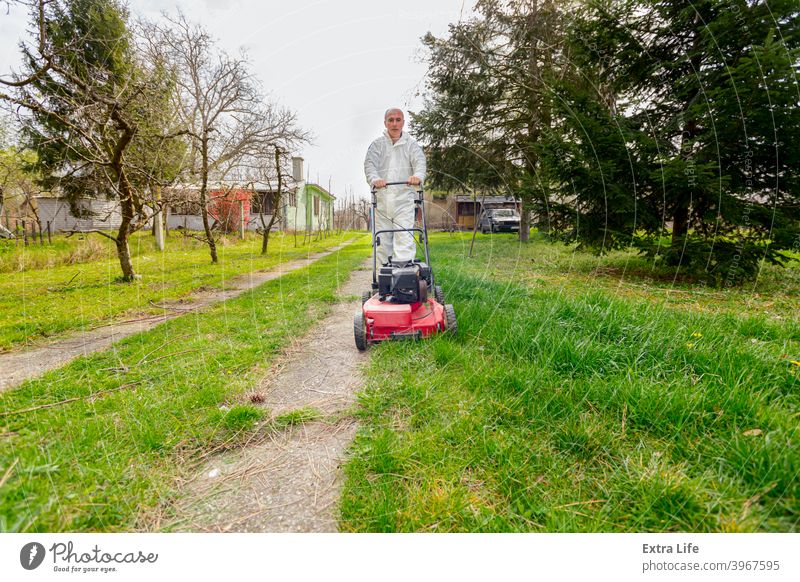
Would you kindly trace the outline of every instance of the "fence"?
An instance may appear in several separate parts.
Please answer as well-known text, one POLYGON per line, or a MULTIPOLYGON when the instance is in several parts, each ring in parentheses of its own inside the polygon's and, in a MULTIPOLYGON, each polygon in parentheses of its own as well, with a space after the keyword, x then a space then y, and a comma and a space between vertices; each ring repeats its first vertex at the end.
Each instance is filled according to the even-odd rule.
POLYGON ((45 244, 45 236, 48 244, 52 245, 52 230, 51 221, 47 221, 45 226, 34 220, 15 220, 14 228, 9 230, 14 236, 14 240, 17 245, 22 244, 26 246, 38 243, 42 246, 45 244))

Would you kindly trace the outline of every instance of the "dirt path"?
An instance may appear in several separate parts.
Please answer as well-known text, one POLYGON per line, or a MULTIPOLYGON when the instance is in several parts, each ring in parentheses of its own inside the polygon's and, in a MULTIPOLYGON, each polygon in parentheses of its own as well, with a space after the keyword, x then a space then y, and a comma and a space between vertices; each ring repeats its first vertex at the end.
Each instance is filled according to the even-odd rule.
MULTIPOLYGON (((272 418, 301 409, 312 408, 322 414, 322 419, 271 431, 257 443, 212 457, 185 488, 184 495, 178 506, 176 519, 163 527, 172 531, 250 532, 336 532, 341 480, 339 467, 347 447, 355 436, 356 422, 347 414, 363 381, 359 369, 367 356, 355 348, 353 336, 353 315, 361 300, 339 302, 330 314, 292 348, 286 351, 259 385, 272 418)), ((340 296, 357 295, 369 288, 371 269, 364 264, 339 291, 340 296)))
POLYGON ((163 322, 188 313, 192 313, 223 301, 233 298, 266 282, 278 278, 287 273, 304 267, 347 246, 353 239, 326 251, 310 255, 306 258, 283 263, 268 271, 256 271, 224 281, 227 288, 220 290, 209 290, 192 294, 179 300, 156 305, 163 309, 162 313, 99 327, 83 332, 79 335, 62 339, 46 345, 0 354, 0 391, 12 388, 25 380, 36 377, 50 370, 61 366, 78 357, 102 350, 125 337, 151 329, 163 322), (186 304, 188 298, 192 303, 186 304))

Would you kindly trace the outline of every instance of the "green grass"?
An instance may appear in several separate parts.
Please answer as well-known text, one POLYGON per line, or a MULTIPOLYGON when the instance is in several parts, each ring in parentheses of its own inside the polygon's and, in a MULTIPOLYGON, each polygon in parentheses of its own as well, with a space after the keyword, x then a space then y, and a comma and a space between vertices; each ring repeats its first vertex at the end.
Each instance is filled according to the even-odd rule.
MULTIPOLYGON (((43 338, 60 335, 70 331, 87 329, 142 313, 159 313, 152 304, 185 296, 197 288, 223 288, 229 278, 245 273, 271 268, 282 262, 320 251, 352 238, 354 233, 344 232, 337 236, 332 236, 302 245, 302 236, 295 248, 293 236, 275 232, 270 239, 270 249, 267 256, 260 255, 260 238, 252 235, 243 241, 233 238, 224 240, 218 247, 220 263, 211 264, 206 246, 197 241, 173 235, 168 241, 166 252, 162 253, 154 249, 151 236, 141 233, 135 235, 131 244, 134 266, 143 279, 130 284, 119 282, 119 265, 115 255, 107 255, 101 260, 0 274, 0 351, 43 338)), ((97 238, 85 244, 98 246, 97 238)))
POLYGON ((665 272, 652 269, 640 258, 622 253, 599 258, 537 241, 521 247, 512 236, 478 236, 476 258, 466 259, 469 237, 436 235, 433 242, 435 272, 458 316, 459 335, 419 343, 397 342, 373 347, 366 388, 360 398, 362 424, 347 463, 340 524, 345 531, 796 531, 800 518, 800 365, 800 328, 796 311, 800 279, 797 267, 787 271, 766 270, 755 287, 717 292, 671 281, 665 272))
POLYGON ((323 416, 319 410, 309 407, 303 407, 280 415, 275 418, 276 425, 282 428, 319 420, 323 416))
MULTIPOLYGON (((104 237, 95 235, 78 235, 70 237, 63 235, 53 235, 50 244, 45 237, 45 244, 39 244, 38 240, 27 245, 20 239, 0 239, 0 273, 19 272, 36 269, 52 268, 63 265, 82 263, 114 257, 115 249, 113 242, 104 237)), ((154 239, 138 232, 133 238, 132 255, 142 250, 154 250, 154 239)), ((174 244, 184 244, 180 239, 174 237, 169 241, 174 244)))
POLYGON ((153 528, 159 514, 168 513, 176 494, 178 478, 185 478, 208 453, 236 446, 257 432, 277 429, 261 422, 266 411, 248 404, 247 393, 268 369, 276 353, 325 314, 337 300, 337 289, 369 252, 365 238, 301 270, 286 275, 204 312, 174 319, 150 331, 122 340, 113 350, 78 359, 68 365, 0 395, 0 481, 0 531, 124 531, 153 528), (19 411, 61 403, 27 412, 19 411))

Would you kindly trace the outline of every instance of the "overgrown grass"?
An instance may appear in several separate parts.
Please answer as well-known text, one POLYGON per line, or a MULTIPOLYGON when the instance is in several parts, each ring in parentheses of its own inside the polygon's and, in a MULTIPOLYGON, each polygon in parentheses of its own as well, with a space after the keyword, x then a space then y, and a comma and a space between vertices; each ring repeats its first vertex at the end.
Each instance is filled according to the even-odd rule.
POLYGON ((755 289, 713 292, 665 281, 638 258, 623 254, 599 259, 541 243, 520 247, 512 236, 478 236, 475 259, 467 259, 468 236, 434 236, 434 268, 449 302, 455 303, 460 328, 457 338, 440 336, 428 342, 384 344, 373 348, 367 390, 361 395, 362 425, 351 451, 341 509, 341 528, 352 531, 796 531, 800 518, 800 363, 800 330, 797 317, 798 270, 783 272, 783 284, 769 271, 755 289))
MULTIPOLYGON (((42 245, 38 238, 29 240, 29 244, 25 245, 23 239, 0 239, 0 273, 19 272, 42 269, 49 269, 61 266, 92 262, 105 259, 116 259, 116 249, 112 240, 97 234, 78 234, 70 236, 59 234, 53 234, 49 243, 45 234, 42 245)), ((157 253, 154 237, 147 231, 138 231, 130 237, 130 248, 132 257, 157 253)), ((166 239, 166 245, 169 251, 197 249, 205 248, 203 243, 196 238, 184 235, 182 231, 172 231, 166 239)), ((223 244, 228 246, 239 241, 234 234, 222 238, 223 244)), ((249 232, 245 235, 250 239, 259 238, 249 232)))
MULTIPOLYGON (((136 235, 132 244, 135 270, 144 278, 131 284, 119 282, 119 265, 115 255, 107 255, 102 260, 58 266, 52 268, 0 274, 0 352, 16 345, 74 330, 83 330, 113 321, 127 318, 136 313, 155 313, 160 311, 151 304, 184 296, 201 287, 222 288, 231 277, 252 271, 272 268, 279 263, 320 251, 356 236, 350 232, 344 232, 337 236, 331 236, 302 245, 302 235, 295 248, 293 236, 276 233, 271 235, 268 256, 260 255, 260 237, 250 236, 243 241, 233 238, 223 240, 219 247, 219 265, 212 264, 205 246, 199 242, 174 235, 168 242, 166 253, 155 250, 151 236, 140 233, 136 235)), ((95 245, 99 243, 86 240, 86 244, 95 245)))
POLYGON ((448 255, 456 253, 460 260, 458 267, 482 278, 510 280, 529 286, 554 286, 566 293, 583 293, 588 287, 604 290, 624 298, 640 298, 670 306, 706 312, 741 313, 743 309, 752 314, 763 315, 770 319, 790 318, 799 319, 797 296, 800 291, 800 254, 793 255, 799 260, 786 268, 764 265, 757 279, 736 287, 717 289, 686 279, 679 269, 654 262, 633 252, 618 250, 602 255, 576 251, 574 245, 550 244, 534 231, 530 244, 521 245, 515 235, 478 235, 475 250, 476 260, 467 259, 471 234, 433 235, 446 246, 448 255))
MULTIPOLYGON (((21 239, 12 240, 0 239, 0 273, 20 272, 35 269, 52 268, 57 266, 88 262, 113 257, 115 253, 113 242, 103 237, 95 235, 81 235, 70 237, 63 235, 52 236, 52 242, 40 245, 38 239, 26 246, 21 239)), ((147 238, 138 232, 133 239, 137 243, 133 247, 138 249, 140 242, 144 242, 147 246, 152 246, 147 238)))
POLYGON ((188 315, 122 341, 113 350, 78 359, 63 368, 0 395, 0 476, 4 482, 0 492, 0 531, 122 531, 152 527, 160 513, 167 511, 176 491, 176 479, 212 451, 234 446, 255 430, 271 430, 258 424, 265 412, 247 403, 246 395, 280 349, 326 313, 337 299, 337 289, 368 254, 368 243, 362 240, 301 270, 283 276, 201 314, 188 315))

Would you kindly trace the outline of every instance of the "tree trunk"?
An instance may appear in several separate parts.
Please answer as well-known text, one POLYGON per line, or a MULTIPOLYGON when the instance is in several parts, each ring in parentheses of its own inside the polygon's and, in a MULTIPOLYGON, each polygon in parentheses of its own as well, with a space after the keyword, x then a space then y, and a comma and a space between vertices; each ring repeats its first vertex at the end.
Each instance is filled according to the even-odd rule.
POLYGON ((128 241, 135 215, 134 193, 131 185, 127 178, 123 163, 123 155, 134 133, 128 125, 123 123, 121 127, 123 133, 116 145, 111 162, 111 166, 118 181, 120 196, 120 207, 121 221, 115 241, 118 257, 123 275, 122 279, 126 282, 134 281, 137 277, 132 264, 128 241))
POLYGON ((688 200, 684 200, 681 196, 676 202, 676 207, 673 213, 672 242, 673 249, 679 249, 683 244, 683 240, 688 232, 688 225, 689 211, 688 200))
MULTIPOLYGON (((682 252, 689 229, 691 194, 683 192, 676 197, 673 213, 673 222, 671 246, 672 254, 671 261, 672 265, 678 265, 681 259, 682 252)), ((692 155, 692 140, 696 137, 698 130, 697 119, 687 119, 684 125, 680 141, 679 155, 686 164, 692 155)), ((702 53, 700 49, 702 40, 702 31, 705 27, 699 13, 694 15, 694 36, 692 46, 691 66, 693 71, 700 71, 702 66, 702 53)), ((682 110, 682 114, 686 114, 689 110, 689 106, 700 93, 700 89, 696 89, 686 101, 682 110)))
MULTIPOLYGON (((526 170, 529 177, 535 180, 538 167, 538 158, 536 154, 536 147, 543 128, 550 126, 551 118, 549 103, 545 102, 540 61, 543 55, 546 60, 549 55, 549 50, 546 46, 547 24, 547 6, 543 7, 544 15, 540 15, 539 3, 535 0, 528 4, 531 10, 527 18, 528 30, 528 68, 530 76, 528 98, 529 119, 527 129, 527 140, 523 142, 526 170)), ((519 238, 520 242, 528 242, 530 237, 530 223, 531 195, 522 190, 519 195, 520 203, 520 225, 519 238)))
MULTIPOLYGON (((680 257, 682 248, 689 229, 690 207, 691 195, 681 191, 675 200, 675 206, 672 217, 673 221, 671 246, 673 253, 673 258, 676 264, 680 257)), ((680 142, 680 150, 679 155, 682 159, 686 164, 691 156, 691 140, 695 137, 697 129, 697 123, 693 120, 689 120, 684 126, 680 142)))
MULTIPOLYGON (((475 197, 473 194, 473 214, 475 218, 473 227, 473 231, 468 255, 468 258, 472 258, 473 254, 473 250, 479 222, 480 215, 476 213, 475 202, 475 197)), ((482 194, 481 204, 480 209, 480 214, 485 213, 485 189, 482 194)))
POLYGON ((129 282, 134 281, 137 277, 132 264, 128 242, 130 231, 130 227, 134 217, 134 207, 130 187, 126 178, 123 174, 120 179, 120 189, 122 195, 120 200, 121 214, 121 221, 115 241, 118 257, 123 275, 123 281, 129 282))
POLYGON ((272 216, 268 224, 264 224, 263 213, 261 216, 262 221, 262 225, 264 229, 262 236, 262 245, 261 254, 263 255, 267 254, 268 245, 269 239, 269 235, 277 217, 278 212, 277 207, 273 209, 272 216))
POLYGON ((521 196, 520 199, 520 225, 519 240, 522 242, 528 242, 530 237, 530 202, 527 197, 521 196))
POLYGON ((131 261, 128 239, 127 235, 121 240, 118 238, 115 243, 116 244, 117 254, 123 274, 123 281, 128 282, 134 281, 137 277, 131 261))
MULTIPOLYGON (((280 148, 276 147, 275 150, 275 159, 277 175, 277 192, 273 202, 272 216, 268 225, 265 224, 263 212, 260 214, 262 225, 264 229, 262 236, 262 245, 261 254, 266 256, 268 245, 270 232, 278 214, 282 193, 282 174, 280 164, 280 148)), ((266 205, 262 204, 262 208, 266 205)))
POLYGON ((217 263, 218 259, 216 245, 210 225, 209 221, 207 205, 208 169, 208 137, 204 133, 202 141, 202 180, 200 194, 200 200, 201 212, 206 240, 209 248, 212 263, 217 263))

